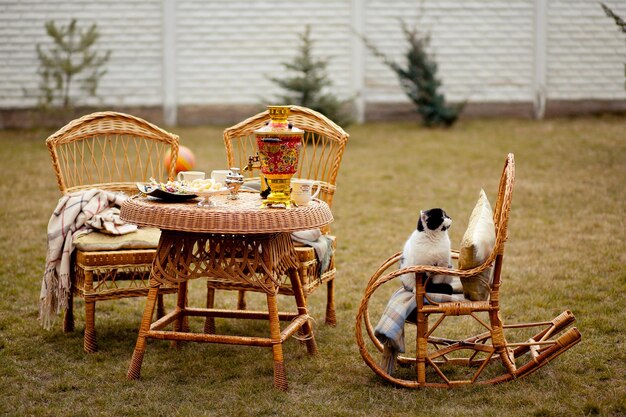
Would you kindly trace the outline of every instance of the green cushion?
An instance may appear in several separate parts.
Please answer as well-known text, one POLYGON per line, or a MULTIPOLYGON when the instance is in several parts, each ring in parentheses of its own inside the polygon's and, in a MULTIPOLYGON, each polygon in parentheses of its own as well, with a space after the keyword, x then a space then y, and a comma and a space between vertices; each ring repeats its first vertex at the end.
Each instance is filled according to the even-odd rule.
POLYGON ((98 232, 94 232, 80 236, 73 241, 76 249, 83 251, 105 251, 125 249, 152 249, 156 248, 160 237, 160 230, 157 228, 139 228, 136 232, 120 235, 112 235, 98 232))
MULTIPOLYGON (((495 227, 493 219, 493 212, 486 195, 482 189, 479 198, 471 214, 467 230, 464 235, 460 246, 459 265, 459 269, 465 270, 474 268, 480 265, 488 258, 492 251, 495 244, 495 227)), ((489 267, 477 276, 467 279, 462 279, 463 291, 465 298, 474 301, 488 300, 492 278, 493 267, 489 267)))

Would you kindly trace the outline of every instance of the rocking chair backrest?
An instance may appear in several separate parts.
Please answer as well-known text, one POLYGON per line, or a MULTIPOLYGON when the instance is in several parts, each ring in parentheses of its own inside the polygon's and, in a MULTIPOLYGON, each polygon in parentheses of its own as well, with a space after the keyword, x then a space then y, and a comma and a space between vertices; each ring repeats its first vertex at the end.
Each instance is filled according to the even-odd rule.
POLYGON ((165 131, 142 119, 126 114, 114 112, 97 112, 82 117, 71 122, 49 137, 46 141, 52 160, 59 188, 64 193, 93 188, 98 188, 113 191, 136 192, 135 182, 146 182, 152 177, 159 181, 174 179, 179 140, 178 136, 165 131), (171 157, 169 166, 165 167, 164 161, 168 152, 171 157))
POLYGON ((515 165, 514 154, 508 153, 499 185, 498 195, 494 211, 494 222, 496 230, 496 240, 494 248, 486 263, 490 264, 495 261, 494 275, 492 287, 497 291, 500 284, 500 273, 505 243, 507 239, 508 229, 508 222, 510 211, 515 178, 515 165))
MULTIPOLYGON (((303 141, 304 143, 299 156, 298 169, 294 177, 315 180, 321 182, 321 191, 318 198, 325 201, 331 207, 336 187, 336 180, 343 154, 349 135, 340 127, 319 112, 303 107, 291 105, 290 110, 289 121, 296 127, 305 131, 303 141)), ((248 163, 248 157, 257 154, 257 148, 254 131, 263 127, 270 119, 267 110, 224 130, 224 139, 228 164, 232 167, 245 167, 248 163)), ((243 174, 248 178, 258 177, 258 173, 248 171, 243 174)))

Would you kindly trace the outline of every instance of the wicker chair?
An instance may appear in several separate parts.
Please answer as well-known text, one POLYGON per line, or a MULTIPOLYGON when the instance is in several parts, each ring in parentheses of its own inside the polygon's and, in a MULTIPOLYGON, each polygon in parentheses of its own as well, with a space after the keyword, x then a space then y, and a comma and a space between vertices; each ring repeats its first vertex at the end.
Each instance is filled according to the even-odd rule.
POLYGON ((496 230, 495 248, 481 265, 466 270, 438 268, 429 266, 414 266, 401 269, 395 268, 402 254, 396 254, 384 262, 369 280, 356 317, 356 337, 359 350, 366 364, 379 376, 397 385, 411 388, 432 387, 453 387, 470 384, 493 384, 505 382, 530 374, 580 341, 582 336, 574 326, 559 336, 557 335, 576 320, 570 311, 565 311, 551 321, 517 324, 504 324, 501 319, 500 300, 501 273, 514 180, 514 155, 509 154, 502 174, 493 218, 496 230), (416 339, 414 356, 399 356, 397 362, 408 369, 398 369, 393 376, 388 374, 372 355, 369 350, 383 352, 383 346, 374 334, 368 310, 372 295, 385 284, 406 273, 416 273, 416 328, 414 332, 416 339), (484 301, 433 302, 425 291, 427 273, 439 273, 458 277, 462 280, 472 278, 493 265, 494 270, 489 299, 484 301), (472 324, 483 331, 475 336, 459 338, 472 324), (435 324, 429 327, 428 321, 431 316, 437 317, 435 324), (367 343, 364 339, 363 327, 372 341, 367 343), (522 341, 512 342, 504 336, 509 336, 522 341), (453 322, 466 319, 461 327, 453 322), (446 335, 435 336, 443 329, 446 335))
MULTIPOLYGON (((349 135, 340 127, 320 113, 304 107, 290 106, 289 121, 296 127, 305 131, 303 141, 304 142, 298 163, 298 170, 293 178, 304 178, 321 182, 321 190, 317 198, 321 199, 331 207, 336 188, 336 181, 342 158, 349 135)), ((327 284, 326 324, 336 326, 336 319, 334 301, 334 280, 336 273, 333 256, 327 270, 321 273, 313 247, 295 245, 299 263, 299 273, 305 298, 323 283, 327 284)), ((224 137, 228 166, 233 167, 247 167, 249 162, 249 157, 257 154, 257 149, 254 131, 264 126, 270 119, 267 110, 224 130, 224 137)), ((216 289, 239 290, 238 309, 245 309, 245 290, 256 290, 213 277, 208 279, 207 308, 213 308, 216 289)), ((251 169, 244 172, 247 181, 261 181, 251 169)), ((294 295, 288 280, 280 289, 281 294, 294 295)), ((205 329, 207 333, 214 333, 215 329, 213 319, 209 318, 206 323, 205 329)), ((335 245, 334 237, 330 235, 330 226, 321 231, 330 237, 335 245)))
MULTIPOLYGON (((94 188, 136 194, 136 181, 145 181, 151 177, 160 180, 173 179, 179 144, 179 138, 139 118, 126 114, 111 112, 97 112, 72 121, 52 135, 46 140, 60 191, 65 194, 94 188), (172 157, 169 169, 165 170, 163 162, 167 151, 172 157)), ((75 249, 72 261, 71 293, 64 319, 64 332, 74 331, 73 295, 84 297, 85 309, 84 351, 89 352, 97 351, 95 327, 95 303, 99 301, 131 297, 146 296, 149 288, 149 275, 158 237, 158 229, 151 231, 139 229, 147 240, 141 244, 142 249, 123 249, 111 250, 123 236, 110 236, 95 232, 86 236, 90 239, 94 238, 97 242, 91 244, 89 250, 75 249), (98 247, 98 240, 106 243, 104 247, 98 247)), ((159 314, 164 315, 162 296, 159 301, 159 314)), ((177 288, 169 287, 164 293, 175 293, 177 288)))

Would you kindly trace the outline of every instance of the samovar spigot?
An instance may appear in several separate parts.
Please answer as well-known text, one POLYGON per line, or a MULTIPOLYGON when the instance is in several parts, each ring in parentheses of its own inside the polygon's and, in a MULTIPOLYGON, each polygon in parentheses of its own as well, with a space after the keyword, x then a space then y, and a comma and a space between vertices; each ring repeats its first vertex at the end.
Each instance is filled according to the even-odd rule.
POLYGON ((261 167, 261 162, 258 153, 255 155, 248 156, 248 164, 243 168, 243 172, 251 171, 255 169, 260 169, 261 167))

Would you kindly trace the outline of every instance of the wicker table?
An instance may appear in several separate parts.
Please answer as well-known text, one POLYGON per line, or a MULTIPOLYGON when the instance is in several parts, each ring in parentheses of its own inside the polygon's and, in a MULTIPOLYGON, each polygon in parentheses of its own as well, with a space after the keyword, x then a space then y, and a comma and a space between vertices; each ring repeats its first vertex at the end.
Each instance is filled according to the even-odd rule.
POLYGON ((261 200, 257 193, 241 192, 239 200, 230 200, 225 196, 215 196, 210 199, 218 205, 214 207, 198 207, 196 199, 178 203, 168 203, 144 197, 132 197, 122 205, 121 216, 123 220, 144 226, 161 228, 161 236, 153 263, 149 292, 132 360, 127 375, 129 379, 138 379, 148 338, 270 347, 273 351, 274 365, 274 386, 285 391, 288 387, 283 358, 282 344, 299 329, 304 334, 308 353, 315 354, 317 349, 295 261, 296 256, 290 232, 327 226, 333 219, 327 204, 316 199, 307 206, 288 209, 260 208, 261 200), (266 293, 268 311, 259 311, 192 308, 187 306, 187 280, 204 277, 217 276, 258 286, 266 293), (258 319, 268 319, 271 337, 267 338, 190 332, 187 322, 188 316, 258 319), (167 284, 179 284, 177 309, 153 323, 152 317, 160 287, 167 284), (277 304, 278 290, 286 276, 291 281, 297 306, 297 313, 280 313, 277 304), (280 320, 291 321, 281 332, 280 320), (173 323, 173 331, 163 329, 173 323))

